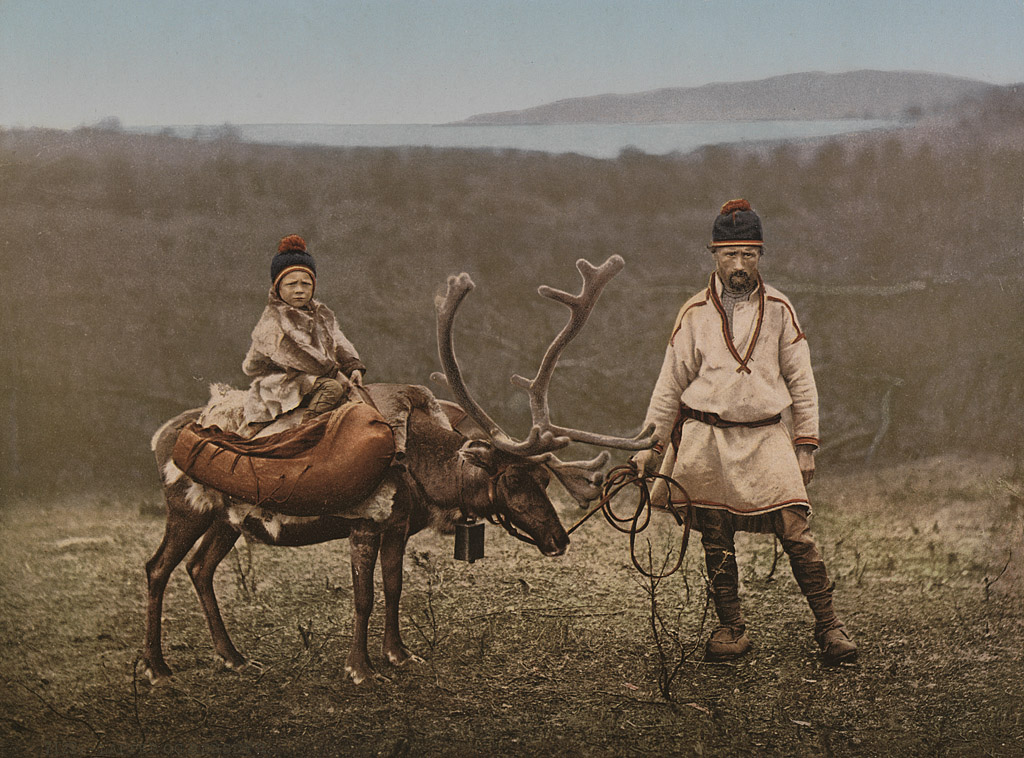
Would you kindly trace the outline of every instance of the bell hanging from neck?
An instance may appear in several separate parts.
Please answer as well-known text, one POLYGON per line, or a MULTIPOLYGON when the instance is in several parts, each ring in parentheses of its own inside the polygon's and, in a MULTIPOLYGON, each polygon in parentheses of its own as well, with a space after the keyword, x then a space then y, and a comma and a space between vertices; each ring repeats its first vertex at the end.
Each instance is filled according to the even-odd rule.
POLYGON ((466 517, 455 524, 455 540, 454 559, 466 561, 471 563, 484 557, 484 523, 471 518, 466 517))

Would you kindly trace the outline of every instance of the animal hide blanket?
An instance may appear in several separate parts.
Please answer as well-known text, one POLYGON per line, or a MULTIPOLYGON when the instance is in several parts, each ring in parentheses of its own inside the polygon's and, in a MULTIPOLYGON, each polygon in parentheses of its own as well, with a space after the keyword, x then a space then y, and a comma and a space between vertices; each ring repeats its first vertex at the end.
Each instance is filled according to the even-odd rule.
POLYGON ((395 442, 391 428, 375 409, 363 403, 349 403, 294 429, 250 440, 216 427, 204 427, 192 422, 181 431, 172 453, 173 462, 192 479, 235 498, 284 515, 299 516, 344 515, 361 504, 379 485, 394 456, 395 442))

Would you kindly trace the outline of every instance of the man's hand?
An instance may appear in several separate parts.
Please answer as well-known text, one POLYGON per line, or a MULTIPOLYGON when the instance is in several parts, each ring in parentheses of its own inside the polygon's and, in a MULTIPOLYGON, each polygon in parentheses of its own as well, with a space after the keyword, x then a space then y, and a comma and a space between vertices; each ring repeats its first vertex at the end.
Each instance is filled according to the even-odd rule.
POLYGON ((811 445, 800 445, 796 447, 797 460, 801 472, 804 484, 808 485, 814 477, 815 467, 814 452, 816 448, 811 445))
POLYGON ((659 455, 653 448, 643 450, 639 451, 630 458, 630 464, 636 471, 639 476, 644 476, 648 470, 653 470, 658 459, 659 455))
POLYGON ((350 381, 352 385, 359 387, 363 387, 362 376, 362 372, 358 369, 352 371, 349 377, 349 381, 350 381))

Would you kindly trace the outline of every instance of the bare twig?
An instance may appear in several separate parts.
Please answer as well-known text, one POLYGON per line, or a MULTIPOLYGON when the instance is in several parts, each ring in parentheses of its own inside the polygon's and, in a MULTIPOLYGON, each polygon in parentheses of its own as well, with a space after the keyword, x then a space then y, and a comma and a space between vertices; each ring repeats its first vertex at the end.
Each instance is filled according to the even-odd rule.
POLYGON ((246 566, 243 568, 240 552, 237 544, 232 550, 235 560, 235 571, 236 581, 241 592, 248 602, 253 602, 256 598, 257 591, 256 580, 253 568, 253 553, 251 545, 246 540, 246 566))
POLYGON ((432 659, 436 646, 440 640, 438 620, 434 605, 435 589, 443 583, 437 564, 429 553, 414 552, 412 556, 415 564, 423 570, 426 576, 427 584, 426 598, 427 602, 426 607, 422 612, 423 622, 418 621, 415 614, 410 617, 410 622, 428 647, 432 659))
POLYGON ((313 635, 313 620, 309 619, 305 625, 301 622, 297 622, 297 627, 304 649, 308 651, 310 648, 313 635))
POLYGON ((47 700, 33 689, 21 682, 13 681, 5 677, 1 677, 8 687, 15 685, 23 689, 35 698, 48 710, 60 718, 75 723, 84 725, 92 734, 96 741, 91 751, 95 751, 102 741, 102 737, 89 721, 82 717, 70 715, 62 712, 55 707, 47 700))
POLYGON ((147 736, 146 732, 141 722, 139 707, 138 678, 138 668, 141 661, 141 656, 137 656, 133 663, 132 691, 133 693, 133 716, 140 735, 140 741, 133 755, 137 756, 142 754, 146 744, 147 736))
POLYGON ((889 378, 890 383, 883 396, 881 403, 881 424, 873 437, 865 456, 865 462, 871 462, 887 432, 891 422, 891 407, 892 395, 897 388, 903 385, 903 380, 897 377, 889 378))
POLYGON ((1012 551, 1010 551, 1003 567, 995 578, 991 579, 987 577, 984 578, 984 591, 986 604, 989 600, 991 587, 1004 575, 1008 568, 1012 559, 1012 551))
POLYGON ((1011 495, 1011 500, 1017 503, 1024 503, 1024 490, 1012 483, 1007 478, 1000 478, 996 481, 1011 495))
POLYGON ((686 661, 686 652, 678 631, 669 628, 661 614, 658 605, 658 588, 663 578, 671 557, 671 551, 667 552, 660 570, 655 571, 653 564, 653 549, 649 539, 647 547, 649 571, 642 574, 646 580, 642 585, 648 598, 650 614, 649 618, 652 636, 658 655, 658 665, 657 682, 659 691, 666 701, 672 701, 672 685, 686 661))

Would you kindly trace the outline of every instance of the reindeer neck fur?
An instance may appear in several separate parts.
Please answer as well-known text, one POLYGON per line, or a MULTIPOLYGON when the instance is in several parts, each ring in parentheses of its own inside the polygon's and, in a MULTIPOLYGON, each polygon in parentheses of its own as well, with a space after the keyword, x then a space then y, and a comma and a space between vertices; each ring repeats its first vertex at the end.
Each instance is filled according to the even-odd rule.
POLYGON ((416 442, 408 446, 407 467, 419 490, 419 494, 428 510, 430 526, 444 533, 451 533, 457 521, 462 518, 464 508, 477 515, 485 515, 491 507, 488 495, 487 472, 463 461, 459 451, 466 440, 461 434, 439 426, 424 414, 414 413, 409 420, 409 437, 416 442))

